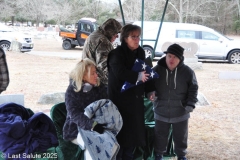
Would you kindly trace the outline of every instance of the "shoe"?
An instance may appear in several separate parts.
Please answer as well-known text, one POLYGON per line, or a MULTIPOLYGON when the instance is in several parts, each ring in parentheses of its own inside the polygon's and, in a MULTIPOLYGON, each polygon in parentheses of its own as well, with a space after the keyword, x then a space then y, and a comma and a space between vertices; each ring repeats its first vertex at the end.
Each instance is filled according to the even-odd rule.
POLYGON ((159 154, 155 154, 155 160, 163 160, 163 156, 159 154))
POLYGON ((186 160, 188 159, 184 156, 182 157, 178 157, 178 160, 186 160))

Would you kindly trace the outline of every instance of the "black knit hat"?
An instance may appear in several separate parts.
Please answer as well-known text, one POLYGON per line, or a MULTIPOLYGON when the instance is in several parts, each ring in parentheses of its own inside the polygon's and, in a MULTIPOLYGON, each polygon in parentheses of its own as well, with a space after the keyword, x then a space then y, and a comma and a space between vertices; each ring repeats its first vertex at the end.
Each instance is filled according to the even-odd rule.
POLYGON ((183 54, 184 48, 177 44, 173 44, 169 46, 167 50, 167 51, 164 52, 165 54, 170 53, 176 56, 181 60, 182 60, 183 56, 183 54))

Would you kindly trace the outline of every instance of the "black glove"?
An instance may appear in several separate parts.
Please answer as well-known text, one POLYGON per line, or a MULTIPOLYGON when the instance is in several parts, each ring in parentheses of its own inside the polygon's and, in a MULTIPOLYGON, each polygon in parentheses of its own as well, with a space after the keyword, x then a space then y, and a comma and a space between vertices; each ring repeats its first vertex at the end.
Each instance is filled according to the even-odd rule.
POLYGON ((99 123, 95 125, 93 129, 93 131, 95 131, 101 134, 103 133, 105 128, 103 128, 107 126, 107 124, 99 124, 99 123))
POLYGON ((191 106, 186 106, 185 109, 187 112, 192 112, 194 108, 191 106))

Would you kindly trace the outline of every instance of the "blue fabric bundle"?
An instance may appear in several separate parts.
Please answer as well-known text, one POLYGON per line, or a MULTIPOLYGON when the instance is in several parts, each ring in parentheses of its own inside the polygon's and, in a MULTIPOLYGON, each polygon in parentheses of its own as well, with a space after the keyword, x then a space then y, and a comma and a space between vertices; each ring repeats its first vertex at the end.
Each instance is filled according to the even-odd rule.
POLYGON ((16 159, 27 159, 22 156, 31 153, 45 151, 51 147, 55 147, 58 145, 58 141, 56 133, 55 127, 52 121, 48 116, 43 113, 37 113, 32 115, 31 118, 26 108, 20 105, 13 103, 7 103, 0 105, 0 151, 1 151, 10 156, 13 155, 23 155, 16 159))
MULTIPOLYGON (((159 75, 151 69, 152 68, 147 65, 146 64, 145 62, 139 59, 136 59, 136 60, 133 67, 132 66, 132 71, 139 72, 140 72, 145 70, 147 74, 148 72, 149 76, 148 78, 147 82, 148 81, 154 78, 159 78, 159 75)), ((131 88, 135 86, 143 83, 142 81, 138 81, 134 84, 130 83, 126 81, 123 85, 121 89, 121 92, 123 92, 130 88, 131 88)))

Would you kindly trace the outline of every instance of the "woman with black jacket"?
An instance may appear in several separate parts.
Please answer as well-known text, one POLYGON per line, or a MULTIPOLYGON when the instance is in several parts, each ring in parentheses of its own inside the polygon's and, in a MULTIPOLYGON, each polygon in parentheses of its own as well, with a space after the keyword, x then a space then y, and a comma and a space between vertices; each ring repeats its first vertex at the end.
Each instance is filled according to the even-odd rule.
POLYGON ((117 156, 117 159, 122 159, 127 160, 133 159, 133 151, 136 146, 145 146, 145 137, 144 114, 144 99, 145 93, 153 93, 154 87, 155 86, 150 83, 147 80, 149 76, 145 71, 140 72, 136 72, 131 70, 133 66, 136 59, 145 60, 145 52, 139 45, 140 36, 141 32, 141 28, 136 25, 129 24, 123 27, 120 35, 121 46, 119 46, 115 49, 110 52, 107 63, 108 67, 109 76, 108 77, 108 93, 109 97, 112 101, 118 108, 123 120, 123 126, 121 130, 117 136, 118 143, 120 144, 120 150, 117 156), (125 81, 134 84, 138 81, 146 82, 131 88, 121 93, 121 89, 125 81))

